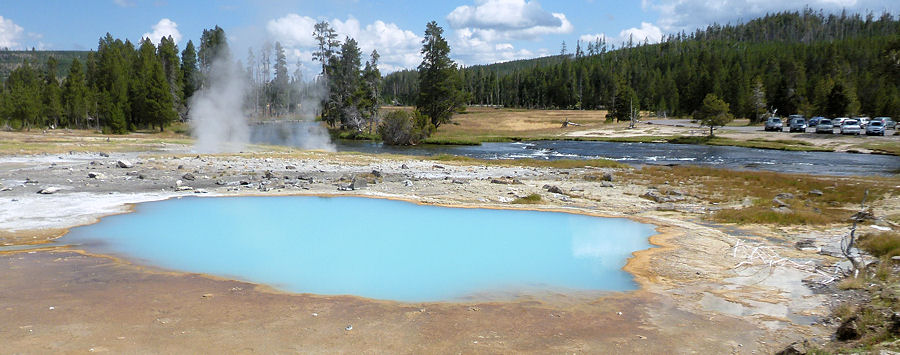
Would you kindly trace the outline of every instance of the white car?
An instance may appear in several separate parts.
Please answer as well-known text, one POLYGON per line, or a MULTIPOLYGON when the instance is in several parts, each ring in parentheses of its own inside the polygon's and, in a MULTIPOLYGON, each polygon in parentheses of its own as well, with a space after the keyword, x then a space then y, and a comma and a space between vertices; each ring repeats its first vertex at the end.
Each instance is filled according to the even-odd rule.
POLYGON ((857 119, 861 128, 861 129, 865 129, 869 123, 871 119, 870 117, 861 117, 857 119))
POLYGON ((842 125, 844 121, 851 119, 847 117, 840 117, 832 120, 832 124, 837 128, 838 128, 842 125))
POLYGON ((861 128, 858 121, 853 119, 844 120, 840 127, 840 134, 850 134, 859 135, 861 132, 861 128))
POLYGON ((879 120, 871 120, 865 129, 866 135, 879 135, 884 136, 886 128, 883 122, 879 120))

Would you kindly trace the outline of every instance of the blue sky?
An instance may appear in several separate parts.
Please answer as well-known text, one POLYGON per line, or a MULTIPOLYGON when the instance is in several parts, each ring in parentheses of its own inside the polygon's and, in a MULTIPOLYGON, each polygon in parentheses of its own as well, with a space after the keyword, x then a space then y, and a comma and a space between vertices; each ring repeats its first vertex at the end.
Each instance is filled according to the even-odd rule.
POLYGON ((419 42, 427 22, 435 20, 445 29, 445 36, 450 42, 454 59, 465 65, 488 63, 559 53, 561 42, 567 41, 569 50, 573 52, 577 40, 604 36, 614 43, 620 43, 631 34, 637 40, 658 41, 663 34, 692 30, 714 22, 727 23, 741 22, 770 12, 801 9, 807 6, 828 12, 839 11, 900 14, 900 0, 645 0, 623 1, 592 0, 544 1, 528 0, 382 1, 344 0, 316 1, 282 0, 267 1, 255 0, 202 1, 198 0, 86 0, 80 1, 4 0, 0 5, 0 48, 22 49, 28 48, 68 50, 95 49, 100 37, 107 33, 136 42, 147 34, 156 42, 161 35, 172 35, 182 49, 189 39, 197 42, 203 29, 218 25, 226 30, 236 58, 246 60, 248 48, 259 49, 265 41, 279 41, 287 48, 288 60, 293 67, 299 59, 305 73, 315 72, 316 64, 310 61, 312 25, 319 20, 327 20, 342 36, 349 35, 357 39, 365 54, 376 48, 382 56, 381 65, 383 71, 415 67, 419 61, 419 42))

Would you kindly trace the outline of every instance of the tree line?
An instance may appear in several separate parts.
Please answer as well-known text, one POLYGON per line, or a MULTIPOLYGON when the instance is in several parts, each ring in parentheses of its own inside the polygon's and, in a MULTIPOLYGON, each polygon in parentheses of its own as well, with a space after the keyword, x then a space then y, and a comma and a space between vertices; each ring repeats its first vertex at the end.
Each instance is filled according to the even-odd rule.
MULTIPOLYGON (((779 115, 798 113, 809 115, 841 116, 845 115, 900 116, 900 78, 897 59, 900 55, 900 22, 887 13, 877 18, 872 15, 824 14, 807 9, 801 12, 784 12, 770 15, 737 25, 713 25, 690 34, 682 33, 665 36, 658 45, 631 39, 617 47, 601 38, 587 43, 576 42, 575 53, 537 59, 468 67, 462 70, 464 89, 468 94, 467 104, 543 109, 609 109, 611 118, 625 119, 634 107, 667 115, 688 116, 698 111, 707 95, 712 94, 726 102, 736 116, 758 120, 776 110, 779 115)), ((400 71, 385 77, 384 101, 405 105, 414 103, 418 89, 417 71, 400 71)))

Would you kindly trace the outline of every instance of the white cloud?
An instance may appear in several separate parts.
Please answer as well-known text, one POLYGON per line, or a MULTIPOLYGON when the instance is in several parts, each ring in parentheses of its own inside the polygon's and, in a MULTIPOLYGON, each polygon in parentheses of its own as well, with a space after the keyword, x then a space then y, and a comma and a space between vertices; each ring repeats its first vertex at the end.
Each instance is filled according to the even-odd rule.
POLYGON ((18 48, 20 45, 19 41, 24 33, 24 29, 20 26, 16 24, 10 19, 6 19, 2 16, 0 16, 0 48, 18 48))
POLYGON ((619 39, 626 43, 631 38, 635 44, 642 43, 646 40, 650 43, 658 43, 661 39, 663 34, 660 28, 650 23, 642 22, 640 28, 636 28, 634 27, 621 31, 619 35, 619 39))
POLYGON ((453 50, 451 55, 462 64, 467 65, 482 64, 528 58, 540 55, 525 49, 516 49, 514 42, 520 40, 539 41, 543 35, 570 34, 574 27, 564 14, 545 11, 537 1, 517 0, 476 0, 474 5, 457 6, 446 18, 454 32, 447 37, 453 50))
POLYGON ((879 15, 883 10, 896 14, 900 11, 900 1, 892 0, 808 0, 803 2, 787 0, 642 0, 642 7, 646 10, 653 10, 659 13, 659 19, 655 24, 665 32, 674 32, 683 30, 690 31, 714 23, 723 24, 749 20, 769 13, 798 10, 805 6, 814 10, 822 9, 827 12, 833 12, 845 9, 851 12, 874 12, 879 15))
POLYGON ((541 35, 570 33, 574 28, 564 14, 546 12, 536 1, 516 0, 477 0, 475 6, 459 6, 446 17, 453 29, 470 31, 472 36, 478 37, 482 40, 492 42, 513 39, 522 39, 537 40, 541 35))
POLYGON ((182 37, 181 33, 179 31, 175 22, 167 18, 163 18, 156 24, 152 26, 152 32, 143 34, 141 38, 148 38, 155 44, 159 44, 160 38, 171 36, 175 43, 179 43, 182 37))
POLYGON ((515 0, 479 0, 476 6, 459 6, 448 15, 447 19, 453 28, 475 28, 505 30, 518 30, 536 27, 546 27, 550 28, 562 26, 562 21, 550 13, 543 10, 537 1, 515 0))
MULTIPOLYGON (((358 20, 349 16, 346 20, 334 19, 327 21, 335 30, 341 43, 348 36, 356 40, 364 56, 363 61, 367 60, 372 50, 378 50, 380 57, 379 69, 385 73, 405 68, 414 68, 422 61, 419 52, 421 44, 421 38, 411 31, 402 29, 398 25, 378 20, 366 25, 361 24, 358 20)), ((318 20, 309 17, 296 14, 288 14, 283 17, 271 20, 266 24, 266 29, 272 40, 280 42, 286 48, 286 52, 293 55, 292 61, 299 59, 308 68, 317 68, 320 64, 312 62, 311 55, 315 48, 316 43, 312 36, 314 27, 318 20)))

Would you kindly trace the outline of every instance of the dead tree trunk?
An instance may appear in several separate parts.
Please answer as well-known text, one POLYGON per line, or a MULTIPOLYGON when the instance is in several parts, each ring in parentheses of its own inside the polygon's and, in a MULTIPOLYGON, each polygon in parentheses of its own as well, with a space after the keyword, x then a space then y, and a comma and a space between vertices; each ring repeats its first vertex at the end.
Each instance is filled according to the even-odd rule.
POLYGON ((858 250, 854 255, 851 250, 855 248, 856 238, 855 232, 856 232, 858 222, 861 222, 861 216, 863 216, 866 209, 865 204, 868 194, 868 190, 866 190, 861 205, 860 212, 853 216, 852 219, 853 223, 849 234, 842 239, 841 244, 841 249, 842 253, 852 266, 853 278, 858 277, 860 270, 865 266, 861 256, 858 250))

